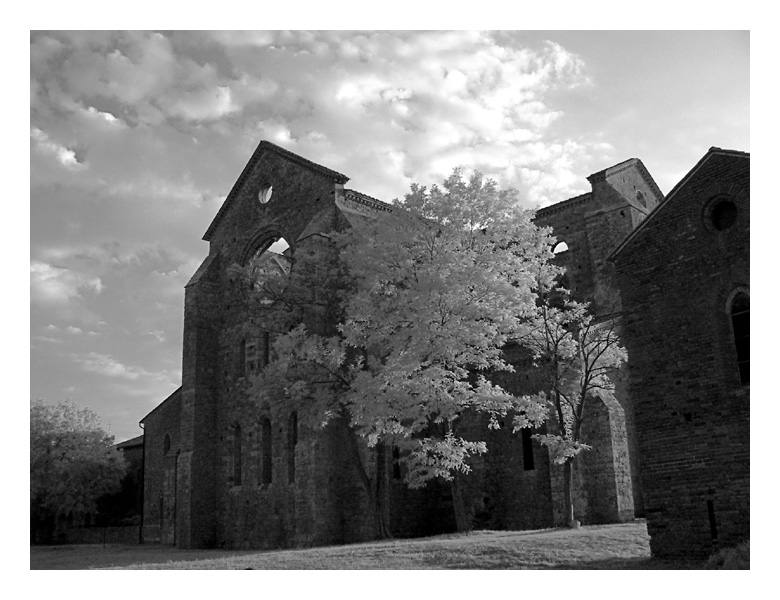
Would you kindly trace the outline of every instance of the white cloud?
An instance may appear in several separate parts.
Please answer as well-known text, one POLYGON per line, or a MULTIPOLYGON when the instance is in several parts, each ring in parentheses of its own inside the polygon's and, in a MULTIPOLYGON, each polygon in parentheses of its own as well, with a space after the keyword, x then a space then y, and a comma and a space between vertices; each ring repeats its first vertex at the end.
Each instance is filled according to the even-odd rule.
POLYGON ((32 127, 30 134, 34 142, 34 147, 38 149, 41 153, 52 156, 63 166, 70 170, 81 170, 86 168, 86 164, 82 163, 77 159, 75 151, 63 145, 53 141, 47 133, 38 128, 32 127))
POLYGON ((90 106, 85 109, 83 109, 90 118, 95 119, 102 123, 105 123, 112 127, 119 128, 125 127, 126 125, 123 121, 112 114, 113 113, 98 110, 92 106, 90 106))
POLYGON ((82 292, 87 291, 98 294, 103 290, 103 283, 99 277, 91 277, 83 273, 64 268, 54 266, 44 262, 32 261, 30 266, 31 286, 31 301, 43 304, 61 304, 81 296, 82 292))
POLYGON ((268 31, 215 31, 208 33, 209 37, 221 44, 227 46, 247 46, 264 47, 269 46, 274 43, 275 36, 274 32, 268 31))
MULTIPOLYGON (((401 194, 409 180, 432 184, 460 163, 503 176, 519 172, 512 166, 529 155, 528 144, 550 144, 548 130, 563 114, 549 104, 551 91, 590 85, 582 59, 558 45, 549 43, 535 49, 504 43, 498 34, 468 32, 372 32, 346 35, 338 32, 300 32, 279 34, 273 42, 273 52, 250 54, 245 47, 225 46, 225 50, 249 79, 264 76, 280 88, 257 100, 260 119, 254 123, 253 140, 270 139, 343 172, 358 175, 373 186, 362 190, 387 199, 401 194), (386 161, 388 154, 403 154, 405 160, 386 161), (396 182, 392 190, 384 191, 389 181, 396 182), (328 150, 315 134, 328 140, 328 150), (333 155, 334 163, 324 162, 333 155)), ((500 185, 522 187, 536 183, 518 176, 512 180, 499 180, 500 185)), ((543 188, 526 190, 529 198, 546 197, 553 191, 547 182, 543 188)), ((242 110, 251 110, 248 102, 242 110)))
POLYGON ((193 121, 206 120, 214 120, 239 110, 238 106, 233 103, 231 89, 226 86, 217 86, 213 88, 203 88, 179 94, 171 101, 167 102, 167 109, 169 114, 193 121))
POLYGON ((110 356, 95 352, 91 352, 85 355, 74 356, 73 360, 81 366, 84 370, 100 374, 108 377, 132 380, 136 380, 143 376, 147 376, 148 372, 142 368, 126 366, 110 356))

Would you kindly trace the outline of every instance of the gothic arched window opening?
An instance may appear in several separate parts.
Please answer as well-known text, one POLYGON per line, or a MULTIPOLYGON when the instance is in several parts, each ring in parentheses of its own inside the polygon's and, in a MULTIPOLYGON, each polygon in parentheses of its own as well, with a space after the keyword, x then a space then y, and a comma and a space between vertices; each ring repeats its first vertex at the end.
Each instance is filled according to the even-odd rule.
POLYGON ((295 411, 291 413, 288 423, 287 451, 288 467, 288 482, 291 483, 295 481, 295 470, 296 466, 295 461, 295 454, 298 437, 298 427, 297 414, 295 411))
POLYGON ((393 480, 400 480, 402 476, 401 472, 400 455, 400 448, 397 446, 393 446, 392 451, 392 476, 393 480))
POLYGON ((750 349, 749 340, 750 336, 749 317, 749 296, 743 292, 738 292, 733 299, 731 305, 730 314, 737 358, 738 369, 742 385, 749 385, 749 353, 750 349))
POLYGON ((233 485, 238 486, 242 485, 242 432, 239 424, 235 424, 233 427, 233 485))
POLYGON ((271 345, 270 333, 267 331, 263 331, 262 342, 262 347, 261 366, 264 367, 268 366, 270 359, 270 343, 271 345))
POLYGON ((265 243, 261 244, 257 250, 248 261, 247 266, 250 281, 249 290, 263 291, 269 296, 263 301, 269 303, 273 301, 274 295, 282 292, 290 272, 292 264, 292 249, 284 237, 269 237, 265 243))
POLYGON ((521 430, 523 461, 523 467, 526 471, 535 469, 532 440, 532 434, 530 429, 525 428, 521 430))
POLYGON ((261 422, 261 479, 261 484, 270 484, 272 481, 272 430, 270 418, 264 418, 261 422))

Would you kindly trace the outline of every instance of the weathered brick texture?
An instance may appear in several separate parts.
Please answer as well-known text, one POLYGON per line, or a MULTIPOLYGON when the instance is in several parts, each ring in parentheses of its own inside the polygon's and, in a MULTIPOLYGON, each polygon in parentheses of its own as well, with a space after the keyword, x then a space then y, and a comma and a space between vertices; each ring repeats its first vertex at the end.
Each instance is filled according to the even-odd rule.
POLYGON ((719 545, 730 545, 749 538, 749 386, 740 382, 729 304, 736 290, 749 293, 749 154, 712 149, 671 193, 665 203, 627 240, 614 257, 624 310, 624 339, 630 358, 630 395, 634 398, 646 514, 654 556, 706 555, 719 545), (737 206, 734 224, 720 231, 713 224, 712 206, 725 199, 737 206))
MULTIPOLYGON (((249 306, 245 289, 228 275, 232 264, 245 265, 270 242, 283 236, 297 257, 324 248, 323 233, 349 226, 349 219, 389 211, 389 206, 343 188, 348 178, 263 141, 255 152, 205 235, 210 253, 186 287, 184 314, 183 377, 181 389, 144 419, 148 443, 143 539, 192 547, 277 548, 370 540, 373 525, 365 491, 353 461, 354 440, 339 421, 322 428, 320 416, 298 406, 295 416, 283 397, 260 401, 247 395, 248 376, 264 366, 275 327, 249 306), (163 437, 169 433, 172 447, 163 453, 163 437)), ((539 211, 536 223, 552 226, 555 234, 569 244, 569 251, 558 256, 577 298, 592 301, 600 317, 619 309, 608 256, 663 198, 639 160, 633 159, 591 176, 592 192, 539 211)), ((462 430, 487 438, 489 453, 475 462, 471 474, 462 478, 463 499, 476 527, 514 529, 548 527, 561 521, 560 468, 551 464, 546 451, 537 443, 512 432, 509 418, 501 430, 485 432, 485 421, 465 419, 462 430)), ((617 372, 617 401, 592 405, 584 436, 595 449, 583 455, 574 474, 577 517, 585 523, 624 521, 641 512, 633 423, 634 409, 628 395, 625 372, 617 372)), ((362 446, 362 458, 374 486, 389 499, 389 527, 398 536, 426 535, 454 530, 450 485, 435 482, 421 490, 410 490, 398 479, 389 448, 383 456, 362 446)), ((510 346, 505 350, 518 368, 516 373, 497 375, 495 380, 516 394, 536 392, 539 385, 524 353, 510 346)), ((328 314, 312 309, 302 316, 309 330, 329 334, 335 324, 328 314)))
POLYGON ((143 470, 144 476, 142 538, 146 542, 174 543, 176 494, 175 482, 177 457, 181 449, 180 437, 181 421, 181 389, 172 394, 142 421, 144 429, 144 447, 143 470))
MULTIPOLYGON (((647 216, 663 199, 663 195, 639 159, 631 159, 587 177, 593 191, 537 211, 536 221, 537 225, 551 227, 558 241, 566 243, 569 249, 556 255, 556 262, 567 270, 564 279, 575 300, 589 302, 596 317, 619 316, 621 304, 620 295, 614 281, 614 267, 607 259, 618 246, 647 216)), ((623 367, 612 374, 617 404, 589 409, 582 440, 594 447, 578 458, 574 471, 575 515, 585 523, 623 520, 644 515, 642 487, 639 472, 640 459, 634 422, 634 405, 629 392, 627 368, 623 367), (606 482, 606 477, 610 482, 603 492, 599 491, 606 482), (626 504, 629 496, 633 505, 631 511, 626 504)), ((552 466, 552 489, 556 524, 562 521, 562 469, 552 466)), ((620 335, 623 327, 618 320, 617 330, 620 335)))

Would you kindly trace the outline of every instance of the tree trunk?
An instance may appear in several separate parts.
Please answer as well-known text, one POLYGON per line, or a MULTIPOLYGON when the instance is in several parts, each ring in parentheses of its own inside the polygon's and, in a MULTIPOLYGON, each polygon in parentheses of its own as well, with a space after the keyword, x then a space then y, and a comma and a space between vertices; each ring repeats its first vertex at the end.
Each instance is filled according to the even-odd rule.
POLYGON ((458 472, 454 473, 450 484, 456 527, 456 532, 466 532, 471 531, 472 527, 471 519, 467 512, 463 501, 460 478, 458 472))
POLYGON ((575 528, 579 527, 579 522, 574 520, 574 508, 572 494, 572 486, 573 474, 572 472, 573 460, 570 459, 563 463, 564 518, 566 525, 571 528, 575 528))
POLYGON ((369 504, 372 511, 374 535, 375 539, 382 539, 392 537, 387 520, 389 512, 387 493, 379 492, 384 483, 380 481, 380 473, 383 479, 386 472, 384 461, 384 445, 380 451, 378 444, 375 450, 377 454, 377 480, 374 486, 366 471, 354 432, 350 428, 346 420, 342 420, 351 450, 350 454, 353 460, 353 464, 358 472, 361 481, 367 494, 369 504))
POLYGON ((375 522, 375 527, 378 537, 385 538, 393 538, 389 526, 390 517, 387 460, 387 451, 386 446, 382 443, 378 443, 375 448, 376 462, 376 490, 374 502, 375 522))

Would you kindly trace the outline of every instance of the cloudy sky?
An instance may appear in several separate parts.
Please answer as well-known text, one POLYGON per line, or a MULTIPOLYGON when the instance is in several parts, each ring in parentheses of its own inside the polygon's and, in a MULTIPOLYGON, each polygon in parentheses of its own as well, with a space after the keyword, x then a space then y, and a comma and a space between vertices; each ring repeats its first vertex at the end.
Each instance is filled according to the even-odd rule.
POLYGON ((35 33, 30 36, 30 278, 31 396, 55 403, 66 398, 96 411, 120 441, 141 433, 137 422, 180 384, 184 285, 208 252, 202 236, 259 141, 266 139, 351 177, 348 186, 388 202, 405 194, 412 182, 427 184, 441 180, 453 167, 476 168, 506 186, 518 187, 528 207, 547 205, 589 190, 585 176, 631 157, 640 157, 665 194, 712 145, 749 151, 749 35, 745 32, 224 32, 35 33))

